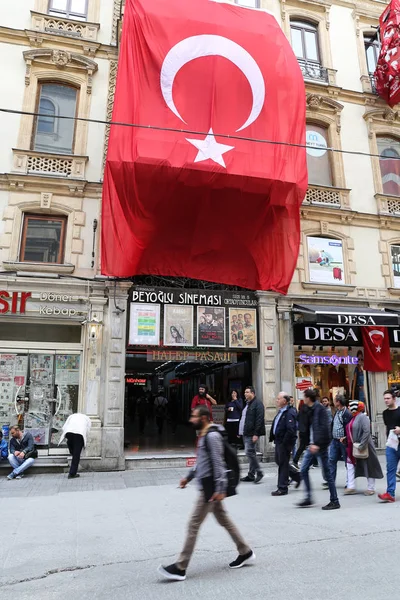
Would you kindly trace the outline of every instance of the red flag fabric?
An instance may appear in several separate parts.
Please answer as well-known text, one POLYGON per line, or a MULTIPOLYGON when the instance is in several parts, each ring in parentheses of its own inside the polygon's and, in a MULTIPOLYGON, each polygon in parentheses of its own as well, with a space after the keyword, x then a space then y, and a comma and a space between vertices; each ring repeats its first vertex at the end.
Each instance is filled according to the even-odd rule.
POLYGON ((383 192, 386 194, 400 196, 400 160, 396 159, 380 157, 380 167, 381 171, 383 188, 383 192))
POLYGON ((375 73, 376 88, 379 95, 392 107, 400 101, 400 0, 392 0, 386 8, 379 19, 380 29, 381 49, 375 73))
POLYGON ((363 326, 362 331, 364 351, 364 367, 366 371, 377 372, 387 372, 392 370, 390 352, 389 336, 387 327, 373 326, 363 326))
POLYGON ((306 150, 291 144, 305 144, 305 88, 300 69, 287 39, 273 16, 265 12, 207 0, 127 0, 125 11, 113 116, 113 122, 134 123, 134 127, 112 125, 104 177, 102 215, 102 271, 105 275, 124 277, 143 274, 186 277, 285 293, 292 278, 298 254, 300 234, 299 209, 307 188, 306 150), (248 138, 273 141, 269 143, 254 142, 248 138))

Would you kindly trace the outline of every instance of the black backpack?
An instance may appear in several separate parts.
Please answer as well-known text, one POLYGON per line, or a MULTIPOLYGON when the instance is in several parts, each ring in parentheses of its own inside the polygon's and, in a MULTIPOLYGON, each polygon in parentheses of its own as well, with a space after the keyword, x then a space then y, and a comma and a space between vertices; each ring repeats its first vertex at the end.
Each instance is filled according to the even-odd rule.
POLYGON ((224 459, 226 464, 227 484, 226 496, 229 497, 236 495, 237 493, 236 489, 240 480, 240 467, 236 451, 234 449, 228 442, 227 434, 225 430, 220 430, 218 427, 212 426, 208 429, 205 439, 205 448, 208 454, 210 453, 207 443, 207 435, 212 432, 218 432, 223 439, 224 447, 224 459))

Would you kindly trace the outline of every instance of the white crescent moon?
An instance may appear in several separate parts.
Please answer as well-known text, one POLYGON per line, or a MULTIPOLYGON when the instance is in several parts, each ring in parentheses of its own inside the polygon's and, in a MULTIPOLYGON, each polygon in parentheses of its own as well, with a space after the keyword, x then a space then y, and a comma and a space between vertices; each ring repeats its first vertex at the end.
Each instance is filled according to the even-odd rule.
POLYGON ((372 341, 372 336, 374 335, 378 335, 382 337, 384 337, 384 333, 381 331, 377 330, 373 330, 369 332, 369 336, 371 339, 372 341))
POLYGON ((257 119, 263 107, 265 98, 265 86, 263 76, 259 67, 255 60, 243 47, 229 39, 218 35, 200 35, 187 38, 176 44, 168 53, 163 62, 160 75, 161 90, 165 101, 170 109, 181 121, 185 123, 178 111, 173 100, 173 86, 176 75, 183 66, 194 59, 207 56, 221 56, 231 61, 243 72, 251 87, 253 98, 253 105, 248 119, 237 131, 245 129, 257 119))

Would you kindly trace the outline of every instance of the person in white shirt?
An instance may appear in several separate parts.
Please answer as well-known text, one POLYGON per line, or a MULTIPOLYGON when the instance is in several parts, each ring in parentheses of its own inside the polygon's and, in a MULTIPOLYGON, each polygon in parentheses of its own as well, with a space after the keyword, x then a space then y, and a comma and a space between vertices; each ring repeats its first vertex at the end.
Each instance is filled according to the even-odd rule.
POLYGON ((91 426, 90 418, 84 414, 80 413, 75 413, 69 416, 62 429, 62 433, 59 446, 66 437, 69 452, 72 458, 68 479, 76 478, 79 477, 78 470, 82 449, 86 447, 88 434, 89 434, 91 426))

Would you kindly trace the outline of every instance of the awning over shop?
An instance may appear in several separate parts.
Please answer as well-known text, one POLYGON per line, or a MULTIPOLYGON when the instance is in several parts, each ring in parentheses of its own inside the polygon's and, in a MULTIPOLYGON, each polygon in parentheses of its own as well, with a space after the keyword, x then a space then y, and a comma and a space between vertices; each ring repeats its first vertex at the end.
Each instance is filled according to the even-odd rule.
POLYGON ((293 304, 293 312, 302 315, 304 323, 313 323, 319 325, 337 325, 360 326, 369 326, 376 325, 390 327, 398 327, 400 322, 399 313, 392 311, 375 309, 368 307, 359 307, 353 306, 349 307, 337 306, 313 305, 301 305, 293 304))

